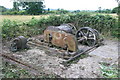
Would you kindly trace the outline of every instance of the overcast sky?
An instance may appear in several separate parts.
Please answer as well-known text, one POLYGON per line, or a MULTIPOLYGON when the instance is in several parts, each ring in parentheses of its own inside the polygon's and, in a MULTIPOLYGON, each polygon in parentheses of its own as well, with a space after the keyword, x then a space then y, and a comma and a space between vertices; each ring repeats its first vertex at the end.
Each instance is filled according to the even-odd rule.
MULTIPOLYGON (((98 7, 101 7, 103 9, 113 9, 113 8, 118 6, 118 3, 114 0, 44 0, 45 3, 43 4, 47 7, 44 8, 58 9, 58 8, 62 9, 71 10, 98 10, 98 7)), ((1 6, 4 6, 8 8, 12 8, 13 2, 13 0, 1 0, 0 3, 1 6)))

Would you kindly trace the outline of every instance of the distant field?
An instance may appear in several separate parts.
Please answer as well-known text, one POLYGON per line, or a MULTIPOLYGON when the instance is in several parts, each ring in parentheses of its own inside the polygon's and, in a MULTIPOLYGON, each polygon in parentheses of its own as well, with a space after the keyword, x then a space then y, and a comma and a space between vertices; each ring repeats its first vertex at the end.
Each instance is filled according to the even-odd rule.
POLYGON ((1 24, 3 20, 6 19, 10 19, 10 20, 18 22, 18 23, 23 22, 29 21, 32 17, 37 18, 35 19, 40 19, 42 17, 48 17, 50 15, 0 15, 0 22, 1 24))
MULTIPOLYGON (((13 21, 15 21, 19 23, 28 21, 33 17, 37 18, 35 19, 40 19, 42 17, 48 17, 50 15, 0 15, 0 25, 4 19, 9 19, 13 21)), ((119 15, 115 14, 108 14, 114 17, 117 17, 119 15)), ((109 15, 107 14, 102 14, 105 15, 109 15)), ((101 13, 100 12, 100 14, 101 14, 101 13)))
POLYGON ((109 15, 116 18, 119 16, 116 14, 102 14, 105 15, 109 15))
POLYGON ((115 17, 119 15, 115 14, 110 14, 111 16, 115 16, 115 17))

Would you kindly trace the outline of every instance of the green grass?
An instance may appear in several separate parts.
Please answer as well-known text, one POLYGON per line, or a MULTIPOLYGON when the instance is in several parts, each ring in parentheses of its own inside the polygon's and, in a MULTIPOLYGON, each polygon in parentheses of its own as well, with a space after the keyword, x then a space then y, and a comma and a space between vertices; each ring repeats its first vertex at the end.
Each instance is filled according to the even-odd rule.
POLYGON ((3 67, 2 72, 4 75, 3 79, 4 78, 20 78, 21 77, 26 78, 31 76, 27 70, 20 68, 19 68, 14 64, 15 65, 11 64, 10 64, 7 62, 3 62, 3 67))
POLYGON ((118 65, 114 66, 110 66, 109 64, 105 63, 101 63, 100 66, 101 71, 101 75, 105 78, 116 78, 120 77, 118 73, 119 68, 116 66, 118 65))
POLYGON ((9 62, 5 62, 4 60, 2 69, 3 77, 4 78, 61 78, 59 76, 52 74, 46 74, 43 72, 42 72, 39 74, 35 74, 31 73, 27 70, 21 67, 18 67, 17 64, 10 64, 9 62))

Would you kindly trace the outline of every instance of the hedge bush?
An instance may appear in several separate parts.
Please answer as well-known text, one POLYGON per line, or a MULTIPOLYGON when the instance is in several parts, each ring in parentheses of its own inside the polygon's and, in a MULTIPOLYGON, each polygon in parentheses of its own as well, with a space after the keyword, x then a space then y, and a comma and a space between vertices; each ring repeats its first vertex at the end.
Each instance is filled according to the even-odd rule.
POLYGON ((117 37, 118 35, 118 27, 117 23, 118 25, 117 19, 112 17, 108 15, 97 15, 99 14, 94 15, 86 13, 78 13, 76 14, 72 14, 56 15, 52 15, 46 18, 36 19, 34 17, 28 22, 17 25, 19 24, 14 21, 6 20, 3 21, 2 32, 2 37, 5 38, 10 38, 8 37, 12 38, 20 35, 28 36, 32 36, 35 35, 42 34, 46 27, 51 25, 56 26, 57 26, 64 23, 73 23, 77 28, 78 30, 81 27, 87 27, 85 26, 91 27, 98 30, 98 31, 104 35, 109 36, 113 36, 117 37))

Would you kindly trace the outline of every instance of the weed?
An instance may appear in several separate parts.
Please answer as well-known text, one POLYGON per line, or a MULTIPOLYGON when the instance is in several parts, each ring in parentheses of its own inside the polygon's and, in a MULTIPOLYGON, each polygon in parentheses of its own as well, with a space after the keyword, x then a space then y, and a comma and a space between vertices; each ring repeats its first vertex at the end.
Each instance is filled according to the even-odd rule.
POLYGON ((118 68, 111 66, 107 64, 104 63, 100 65, 101 72, 103 77, 106 78, 118 78, 118 68))
POLYGON ((2 73, 4 74, 3 78, 7 79, 5 78, 60 78, 58 75, 50 74, 41 73, 36 75, 35 74, 31 74, 28 70, 18 67, 17 64, 12 64, 8 62, 4 61, 3 64, 2 69, 2 73))

